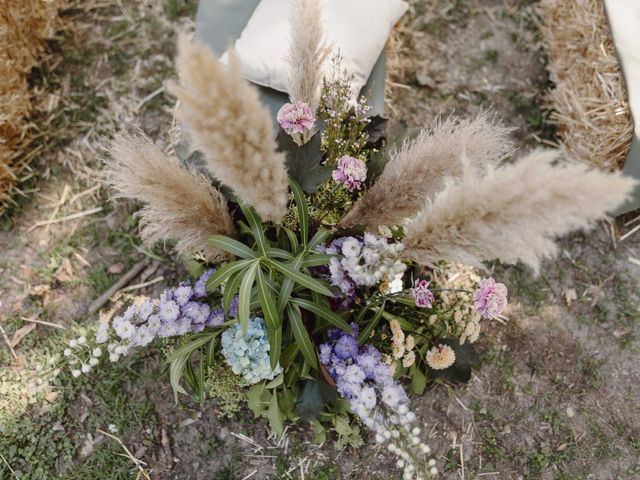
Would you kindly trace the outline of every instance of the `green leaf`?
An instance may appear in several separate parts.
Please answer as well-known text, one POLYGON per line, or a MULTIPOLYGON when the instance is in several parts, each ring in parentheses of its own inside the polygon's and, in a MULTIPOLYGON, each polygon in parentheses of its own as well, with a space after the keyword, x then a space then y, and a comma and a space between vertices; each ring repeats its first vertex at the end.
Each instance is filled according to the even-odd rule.
POLYGON ((283 434, 284 428, 282 414, 278 404, 277 391, 275 391, 272 396, 266 415, 267 419, 269 420, 270 426, 273 432, 279 436, 283 434))
POLYGON ((288 134, 281 129, 276 139, 279 150, 285 152, 287 163, 287 170, 292 177, 300 184, 302 189, 308 193, 312 193, 316 191, 318 186, 330 179, 332 169, 330 166, 322 165, 323 155, 321 148, 321 134, 317 133, 308 142, 299 147, 288 134))
POLYGON ((413 308, 416 306, 415 299, 409 296, 393 296, 395 297, 390 297, 389 300, 395 303, 399 303, 413 308))
POLYGON ((292 252, 296 252, 299 248, 299 243, 295 233, 288 228, 283 226, 282 228, 286 234, 288 238, 291 245, 291 250, 292 252))
POLYGON ((252 207, 240 204, 240 208, 242 209, 243 213, 249 224, 252 233, 260 252, 265 253, 269 245, 269 243, 264 233, 264 228, 259 218, 252 207))
POLYGON ((272 369, 275 369, 278 364, 279 359, 280 359, 282 343, 282 325, 280 325, 274 329, 267 328, 268 338, 270 347, 269 351, 270 361, 270 365, 272 369))
POLYGON ((309 242, 308 246, 308 250, 313 250, 331 235, 331 231, 321 226, 309 242))
POLYGON ((347 332, 351 333, 352 331, 348 323, 341 317, 329 309, 316 303, 305 299, 297 298, 292 298, 290 302, 324 319, 333 325, 347 332))
POLYGON ((244 259, 250 259, 257 258, 258 254, 242 243, 238 241, 228 237, 220 235, 214 235, 208 238, 208 243, 209 243, 218 249, 244 259))
POLYGON ((258 292, 261 307, 265 322, 268 329, 276 329, 281 325, 280 317, 277 310, 275 302, 266 280, 265 275, 261 268, 257 268, 256 273, 256 285, 258 292))
POLYGON ((366 342, 377 325, 384 311, 384 302, 382 306, 375 309, 376 310, 374 316, 361 331, 359 337, 359 343, 362 344, 366 342))
POLYGON ((266 250, 266 255, 271 258, 278 258, 288 260, 292 260, 294 257, 294 255, 288 251, 277 248, 270 248, 266 250))
POLYGON ((191 355, 190 354, 194 351, 217 337, 220 333, 220 331, 213 331, 209 330, 192 336, 185 341, 177 348, 170 353, 167 358, 167 362, 172 362, 178 358, 191 355))
POLYGON ((247 331, 249 320, 252 289, 257 272, 260 267, 259 261, 255 261, 247 270, 244 275, 240 285, 239 291, 238 320, 242 328, 243 335, 247 331))
POLYGON ((329 297, 333 296, 332 291, 323 283, 306 274, 292 268, 292 266, 271 260, 268 260, 270 265, 284 275, 290 278, 299 284, 308 289, 329 297))
POLYGON ((312 418, 310 421, 313 427, 314 431, 314 435, 313 440, 315 444, 319 445, 323 444, 326 440, 326 429, 322 423, 316 418, 312 418))
POLYGON ((259 417, 264 410, 264 404, 263 395, 266 391, 264 383, 259 383, 250 388, 247 393, 247 397, 248 405, 255 417, 259 417))
MULTIPOLYGON (((295 285, 293 278, 285 275, 278 298, 277 306, 279 314, 283 313, 295 285)), ((296 271, 300 269, 304 256, 304 252, 300 252, 291 265, 291 268, 296 271)))
POLYGON ((266 390, 267 389, 272 389, 276 388, 281 385, 282 385, 284 377, 282 373, 278 375, 275 378, 265 385, 266 390))
POLYGON ((392 314, 386 311, 382 311, 382 316, 386 319, 390 321, 394 320, 398 322, 404 331, 413 332, 416 330, 413 324, 405 319, 392 314))
POLYGON ((223 309, 226 315, 227 311, 228 312, 232 302, 235 295, 238 291, 241 281, 243 277, 242 272, 238 272, 231 275, 224 287, 223 298, 223 309))
POLYGON ((209 293, 214 290, 228 279, 232 275, 241 271, 250 265, 256 260, 238 260, 227 264, 226 264, 218 269, 216 271, 206 282, 206 289, 209 293))
POLYGON ((315 379, 305 381, 299 400, 296 406, 296 410, 301 419, 307 419, 318 418, 323 411, 326 405, 334 405, 337 399, 337 389, 315 379))
POLYGON ((427 381, 427 377, 415 363, 410 370, 411 381, 412 391, 414 394, 419 395, 423 393, 426 387, 427 381))
POLYGON ((189 360, 189 356, 182 356, 176 358, 170 362, 169 370, 170 382, 174 395, 175 402, 178 403, 178 393, 187 394, 186 390, 179 384, 183 376, 187 361, 189 360))
POLYGON ((182 256, 181 259, 183 264, 192 278, 198 278, 204 273, 205 267, 202 263, 189 256, 182 256))
POLYGON ((318 367, 318 361, 316 352, 308 333, 302 321, 301 314, 298 306, 289 304, 287 307, 288 316, 295 340, 306 361, 310 364, 312 368, 317 369, 318 367))
POLYGON ((314 267, 328 264, 333 255, 325 254, 311 254, 306 256, 305 257, 302 264, 303 268, 314 267))
POLYGON ((283 369, 287 369, 292 363, 295 359, 299 351, 299 347, 294 343, 290 343, 281 354, 281 365, 283 369))
POLYGON ((300 235, 305 249, 307 248, 307 244, 309 232, 309 218, 306 200, 300 186, 290 176, 289 183, 295 201, 299 219, 300 235))

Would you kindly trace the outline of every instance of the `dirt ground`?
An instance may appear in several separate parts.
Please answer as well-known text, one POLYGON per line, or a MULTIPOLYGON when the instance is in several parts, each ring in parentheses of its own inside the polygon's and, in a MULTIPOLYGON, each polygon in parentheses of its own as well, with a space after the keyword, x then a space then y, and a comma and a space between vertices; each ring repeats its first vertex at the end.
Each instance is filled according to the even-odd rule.
MULTIPOLYGON (((366 436, 364 447, 335 449, 332 435, 324 445, 314 445, 312 428, 302 424, 289 429, 281 440, 269 436, 265 421, 254 421, 248 409, 227 420, 212 402, 203 409, 187 401, 175 406, 159 348, 76 380, 63 373, 51 383, 33 380, 32 372, 45 369, 48 359, 60 352, 65 342, 98 320, 87 312, 88 306, 139 260, 148 259, 148 265, 134 283, 149 283, 133 293, 156 294, 187 274, 166 247, 142 248, 131 204, 109 202, 96 177, 105 142, 116 128, 140 128, 165 148, 171 143, 173 100, 162 91, 163 81, 171 77, 176 30, 192 26, 196 2, 173 0, 99 2, 75 2, 63 15, 67 27, 50 45, 61 61, 52 60, 32 81, 47 88, 40 120, 48 124, 38 181, 0 232, 0 325, 13 347, 13 352, 0 340, 0 479, 128 479, 148 470, 152 479, 400 479, 391 457, 366 436), (43 223, 77 214, 81 216, 49 225, 43 223)), ((468 385, 436 384, 412 403, 429 434, 444 479, 640 479, 640 372, 638 368, 640 305, 640 232, 619 238, 640 222, 637 212, 615 223, 601 223, 594 231, 563 238, 560 258, 546 263, 537 279, 525 268, 493 266, 493 275, 509 286, 511 305, 508 323, 487 322, 478 348, 484 361, 468 385)), ((492 108, 512 126, 521 151, 540 144, 553 144, 553 128, 547 121, 543 95, 549 84, 544 68, 545 56, 535 31, 535 2, 520 0, 413 0, 410 12, 396 31, 389 53, 388 114, 416 126, 430 125, 439 114, 471 115, 483 108, 492 108)))

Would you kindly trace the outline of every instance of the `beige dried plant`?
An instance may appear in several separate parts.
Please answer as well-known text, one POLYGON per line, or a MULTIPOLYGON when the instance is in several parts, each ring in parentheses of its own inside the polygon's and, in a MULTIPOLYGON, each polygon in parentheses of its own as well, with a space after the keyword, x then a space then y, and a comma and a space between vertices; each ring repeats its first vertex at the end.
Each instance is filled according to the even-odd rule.
POLYGON ((408 226, 404 241, 407 257, 423 265, 428 265, 440 260, 459 262, 482 268, 482 261, 496 259, 512 264, 520 261, 537 271, 541 260, 557 253, 556 237, 577 229, 589 227, 623 202, 632 191, 635 181, 630 178, 590 169, 582 164, 553 165, 559 152, 538 150, 513 164, 496 169, 491 168, 484 177, 466 173, 456 184, 452 182, 424 208, 408 226))
POLYGON ((232 189, 239 200, 253 206, 262 219, 279 222, 287 212, 288 188, 284 154, 276 151, 271 115, 260 102, 257 90, 242 77, 240 65, 234 53, 229 54, 229 67, 222 65, 211 50, 205 44, 189 41, 185 35, 180 35, 176 67, 182 84, 170 83, 168 88, 179 100, 177 117, 187 129, 195 145, 204 155, 207 168, 213 176, 232 189))
POLYGON ((188 167, 181 167, 177 158, 166 155, 149 139, 140 135, 117 135, 111 145, 110 156, 104 171, 104 181, 116 191, 115 198, 122 197, 137 200, 144 203, 144 207, 136 213, 141 219, 141 235, 144 241, 150 245, 159 240, 177 240, 176 250, 186 255, 201 252, 211 261, 225 256, 206 242, 210 236, 215 234, 234 236, 234 227, 223 195, 212 186, 210 179, 188 167))
POLYGON ((305 102, 315 112, 319 103, 320 89, 324 74, 324 65, 331 50, 325 39, 322 24, 322 2, 318 0, 294 0, 294 7, 290 18, 291 34, 288 58, 289 67, 288 90, 291 102, 305 102))
POLYGON ((460 120, 452 116, 442 121, 438 121, 433 128, 423 130, 413 141, 407 141, 398 149, 391 152, 390 158, 382 173, 373 186, 355 204, 340 223, 344 228, 360 224, 371 229, 381 225, 401 224, 405 219, 413 217, 424 205, 426 201, 432 198, 444 188, 447 179, 460 177, 463 172, 463 163, 467 165, 478 175, 482 175, 488 166, 501 160, 513 151, 513 145, 509 137, 510 130, 484 111, 474 119, 460 120))

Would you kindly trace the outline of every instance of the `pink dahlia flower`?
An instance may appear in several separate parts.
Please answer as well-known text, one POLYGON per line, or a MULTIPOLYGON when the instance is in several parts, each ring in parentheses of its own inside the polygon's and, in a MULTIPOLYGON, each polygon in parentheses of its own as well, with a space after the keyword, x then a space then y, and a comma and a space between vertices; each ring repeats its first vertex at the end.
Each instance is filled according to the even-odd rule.
POLYGON ((485 278, 480 282, 479 286, 474 295, 473 299, 475 308, 484 318, 493 319, 499 317, 508 305, 507 298, 508 293, 507 288, 504 284, 495 282, 494 278, 485 278))
POLYGON ((335 169, 332 173, 332 177, 335 181, 344 185, 347 190, 351 191, 362 188, 361 187, 366 178, 367 170, 366 164, 360 159, 348 156, 344 156, 338 159, 336 171, 335 169))
POLYGON ((287 103, 282 106, 277 115, 277 120, 280 126, 290 135, 295 133, 299 134, 303 134, 307 131, 312 129, 315 123, 315 117, 313 112, 309 106, 306 103, 300 102, 298 103, 287 103))

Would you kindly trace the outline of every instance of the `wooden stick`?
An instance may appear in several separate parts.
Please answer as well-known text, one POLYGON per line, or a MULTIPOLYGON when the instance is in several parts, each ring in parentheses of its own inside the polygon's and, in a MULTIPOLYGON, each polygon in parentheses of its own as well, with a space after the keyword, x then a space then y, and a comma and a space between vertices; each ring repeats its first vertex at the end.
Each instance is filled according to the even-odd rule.
POLYGON ((21 317, 21 320, 34 323, 52 327, 60 329, 66 329, 67 327, 57 324, 49 322, 27 317, 21 317))
POLYGON ((98 311, 103 305, 107 303, 112 296, 136 277, 147 267, 149 260, 146 258, 137 263, 113 285, 93 302, 89 307, 88 312, 90 315, 98 311))
POLYGON ((162 281, 164 279, 163 275, 153 279, 153 280, 128 286, 128 287, 123 288, 118 292, 123 292, 135 290, 143 288, 147 286, 149 286, 162 281))
POLYGON ((27 232, 28 233, 39 227, 48 225, 53 224, 60 223, 79 218, 99 212, 103 210, 102 206, 92 209, 79 212, 63 217, 42 221, 37 222, 28 229, 27 232))
POLYGON ((14 358, 14 359, 18 360, 18 357, 8 338, 4 329, 0 324, 0 332, 1 332, 4 339, 12 354, 14 358))
POLYGON ((640 230, 640 224, 636 226, 628 232, 626 233, 621 237, 620 238, 620 242, 624 240, 639 230, 640 230))

